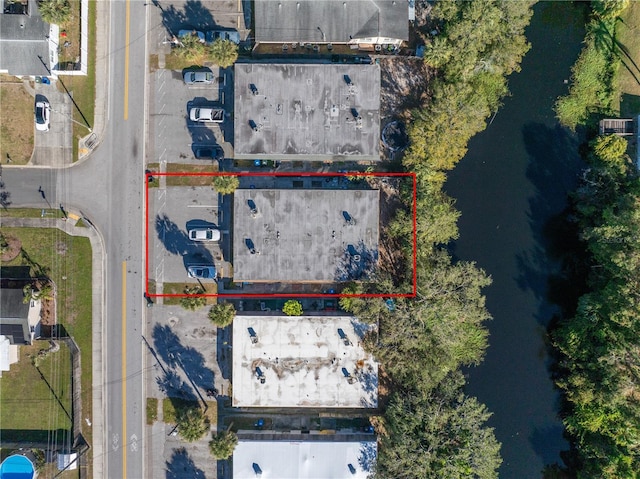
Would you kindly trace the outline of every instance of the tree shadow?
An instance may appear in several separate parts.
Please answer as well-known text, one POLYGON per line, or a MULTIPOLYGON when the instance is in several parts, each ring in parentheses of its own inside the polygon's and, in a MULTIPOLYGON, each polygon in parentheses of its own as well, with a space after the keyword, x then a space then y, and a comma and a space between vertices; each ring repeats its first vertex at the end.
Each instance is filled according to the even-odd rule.
POLYGON ((187 0, 181 10, 172 5, 164 8, 158 1, 157 6, 162 10, 162 20, 165 27, 171 35, 175 35, 180 30, 185 30, 194 29, 202 31, 208 30, 215 28, 216 24, 211 13, 200 0, 187 0))
POLYGON ((203 244, 194 242, 190 240, 187 233, 179 228, 177 224, 170 220, 166 214, 156 216, 155 226, 158 237, 168 252, 172 254, 182 256, 185 269, 189 266, 198 264, 207 265, 214 265, 212 253, 203 244))
POLYGON ((205 366, 205 360, 202 354, 192 347, 183 345, 179 337, 172 331, 170 326, 155 324, 152 334, 154 348, 158 355, 167 365, 171 370, 166 372, 158 381, 159 386, 164 387, 166 392, 171 391, 184 391, 176 396, 180 397, 190 394, 193 398, 193 392, 197 392, 198 388, 206 390, 214 387, 215 381, 214 372, 205 366), (182 372, 191 384, 193 391, 189 390, 186 383, 179 378, 178 371, 182 372))
POLYGON ((169 461, 166 462, 166 479, 183 479, 187 478, 192 479, 205 479, 205 473, 195 465, 194 461, 189 455, 185 448, 179 448, 174 450, 169 461))
POLYGON ((529 198, 529 222, 536 245, 530 250, 519 253, 516 258, 519 274, 516 280, 521 289, 532 291, 541 306, 536 315, 538 323, 547 327, 559 307, 563 314, 574 310, 578 297, 583 290, 583 282, 579 278, 582 248, 579 241, 577 226, 571 220, 571 211, 568 205, 568 197, 578 184, 578 175, 584 165, 578 153, 578 138, 559 126, 551 127, 538 123, 526 124, 523 130, 524 144, 530 159, 526 175, 536 189, 534 195, 529 198))
POLYGON ((187 253, 188 246, 190 242, 186 233, 179 228, 176 223, 170 220, 166 214, 156 215, 156 219, 155 224, 158 237, 163 244, 166 250, 173 254, 179 255, 183 255, 187 253))
POLYGON ((361 239, 356 245, 352 244, 347 245, 342 257, 339 259, 334 276, 336 282, 358 281, 368 279, 372 277, 377 269, 378 253, 377 249, 368 248, 361 239))
POLYGON ((360 442, 360 450, 358 458, 358 462, 360 466, 364 471, 368 472, 372 471, 375 463, 377 454, 377 450, 375 441, 360 442))

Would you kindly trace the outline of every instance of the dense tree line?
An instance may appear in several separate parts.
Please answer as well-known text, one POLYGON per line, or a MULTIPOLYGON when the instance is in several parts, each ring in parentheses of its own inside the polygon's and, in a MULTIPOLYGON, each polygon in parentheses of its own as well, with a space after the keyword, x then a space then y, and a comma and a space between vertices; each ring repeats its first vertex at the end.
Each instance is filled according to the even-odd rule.
MULTIPOLYGON (((417 295, 416 299, 396 300, 392 307, 381 299, 342 298, 341 306, 368 322, 377 323, 377 332, 365 338, 365 345, 380 361, 390 392, 383 416, 375 419, 375 425, 381 436, 377 472, 378 478, 495 478, 501 461, 498 441, 486 422, 490 415, 485 406, 463 393, 464 379, 460 371, 461 366, 480 363, 488 343, 488 333, 483 323, 490 318, 482 291, 492 280, 471 262, 453 262, 445 246, 458 236, 457 221, 459 214, 443 189, 447 173, 465 154, 469 138, 485 128, 489 116, 496 111, 507 92, 506 76, 519 69, 519 63, 529 47, 523 33, 532 15, 530 1, 436 1, 430 13, 430 23, 424 27, 424 38, 426 46, 425 61, 432 70, 433 79, 429 87, 427 103, 409 113, 408 130, 410 145, 403 158, 403 169, 416 173, 418 181, 417 206, 417 295)), ((411 216, 408 210, 398 213, 385 232, 403 248, 407 265, 411 260, 411 216)), ((382 294, 408 288, 409 277, 382 277, 369 287, 382 294)), ((400 191, 407 206, 412 200, 410 191, 400 191)), ((349 291, 360 292, 366 286, 352 285, 349 291)))
POLYGON ((562 322, 553 334, 554 343, 563 356, 560 363, 562 371, 557 383, 564 393, 569 406, 564 422, 575 443, 578 455, 577 474, 579 478, 637 478, 640 470, 640 183, 636 169, 626 154, 627 140, 616 136, 599 136, 591 144, 588 168, 574 197, 580 233, 590 255, 589 292, 580 298, 575 316, 562 322))

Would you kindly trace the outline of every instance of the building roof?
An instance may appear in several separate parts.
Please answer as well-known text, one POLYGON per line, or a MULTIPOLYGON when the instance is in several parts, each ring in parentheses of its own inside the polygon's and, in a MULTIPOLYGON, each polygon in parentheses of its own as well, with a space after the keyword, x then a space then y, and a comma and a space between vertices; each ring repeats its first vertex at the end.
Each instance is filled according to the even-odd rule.
POLYGON ((340 160, 380 160, 380 65, 348 64, 247 64, 235 64, 234 156, 241 159, 340 160))
POLYGON ((317 43, 348 43, 354 40, 376 38, 386 38, 396 40, 408 40, 408 26, 409 10, 407 0, 255 0, 255 25, 257 42, 287 43, 294 42, 317 43))
POLYGON ((233 479, 254 479, 258 477, 265 479, 366 479, 372 474, 377 454, 377 445, 375 441, 348 442, 330 441, 248 441, 240 440, 233 453, 233 479))
POLYGON ((27 75, 48 76, 49 72, 46 67, 49 63, 49 43, 50 25, 42 20, 36 4, 35 0, 29 0, 28 8, 29 14, 15 14, 0 12, 0 70, 13 75, 27 75))
POLYGON ((232 406, 237 407, 319 407, 344 408, 377 407, 378 367, 372 356, 364 351, 360 342, 368 327, 350 316, 236 316, 233 325, 233 339, 232 406))
POLYGON ((0 288, 0 335, 6 336, 9 340, 11 344, 23 344, 30 340, 29 327, 29 317, 30 303, 23 303, 24 294, 21 289, 16 289, 0 288))
POLYGON ((379 190, 341 190, 327 189, 309 190, 239 189, 234 192, 234 226, 233 253, 234 281, 255 282, 267 281, 278 282, 341 282, 364 279, 373 271, 377 263, 379 232, 379 190))

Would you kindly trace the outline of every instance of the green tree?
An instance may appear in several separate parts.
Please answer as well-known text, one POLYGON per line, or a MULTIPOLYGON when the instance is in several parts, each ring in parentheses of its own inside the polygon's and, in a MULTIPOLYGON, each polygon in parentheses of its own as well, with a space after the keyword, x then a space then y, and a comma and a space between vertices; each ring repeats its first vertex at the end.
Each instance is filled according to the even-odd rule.
POLYGON ((625 174, 630 166, 630 161, 626 154, 628 143, 625 138, 617 135, 600 135, 591 142, 591 148, 597 160, 601 161, 607 166, 613 169, 620 174, 625 174))
POLYGON ((298 301, 294 300, 289 300, 285 302, 282 310, 285 315, 292 316, 302 316, 303 312, 302 304, 298 301))
POLYGON ((444 381, 443 385, 426 394, 411 390, 393 393, 384 417, 384 429, 387 435, 382 435, 377 465, 377 477, 383 479, 444 478, 461 479, 465 478, 494 479, 498 477, 497 470, 502 461, 499 454, 500 446, 495 437, 493 430, 485 425, 491 414, 474 398, 465 396, 459 389, 464 382, 461 373, 455 373, 444 381))
POLYGON ((209 319, 218 327, 223 328, 231 324, 235 316, 236 312, 234 305, 231 303, 218 303, 211 308, 208 314, 209 319))
POLYGON ((180 299, 180 305, 185 309, 194 311, 202 307, 206 304, 206 297, 204 297, 205 291, 202 287, 198 286, 186 286, 184 290, 184 294, 188 295, 180 299))
POLYGON ((174 50, 177 56, 192 64, 196 64, 200 65, 204 63, 208 55, 206 44, 196 35, 195 30, 193 33, 182 37, 180 37, 178 46, 174 50))
POLYGON ((216 39, 209 48, 208 54, 212 62, 223 68, 229 67, 235 63, 238 57, 238 45, 231 41, 230 40, 216 39))
POLYGON ((53 300, 53 288, 51 283, 48 281, 39 287, 41 288, 36 288, 34 284, 29 283, 23 287, 23 302, 26 304, 33 300, 53 300))
POLYGON ((223 195, 232 194, 239 186, 239 180, 237 176, 231 175, 218 175, 220 176, 215 176, 212 182, 213 188, 219 193, 223 195))
POLYGON ((227 430, 212 436, 212 439, 209 443, 209 448, 212 455, 216 460, 225 460, 231 457, 238 442, 238 438, 236 434, 229 430, 227 430))
POLYGON ((63 25, 71 19, 71 6, 68 0, 39 0, 38 4, 38 8, 43 20, 48 23, 60 25, 63 25))
POLYGON ((185 407, 178 410, 176 415, 176 419, 179 435, 185 440, 189 442, 193 442, 202 438, 209 428, 208 421, 203 412, 199 407, 185 407))

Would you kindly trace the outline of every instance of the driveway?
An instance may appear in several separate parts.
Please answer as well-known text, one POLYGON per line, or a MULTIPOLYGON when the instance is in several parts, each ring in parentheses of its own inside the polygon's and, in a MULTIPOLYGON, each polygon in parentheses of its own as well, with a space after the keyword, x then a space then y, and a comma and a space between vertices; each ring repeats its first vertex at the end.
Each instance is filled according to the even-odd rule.
POLYGON ((34 105, 36 101, 45 100, 49 102, 51 107, 50 122, 50 131, 35 131, 34 151, 29 165, 57 167, 69 166, 72 162, 73 143, 72 126, 73 103, 66 93, 58 91, 56 84, 48 84, 36 83, 34 105))

